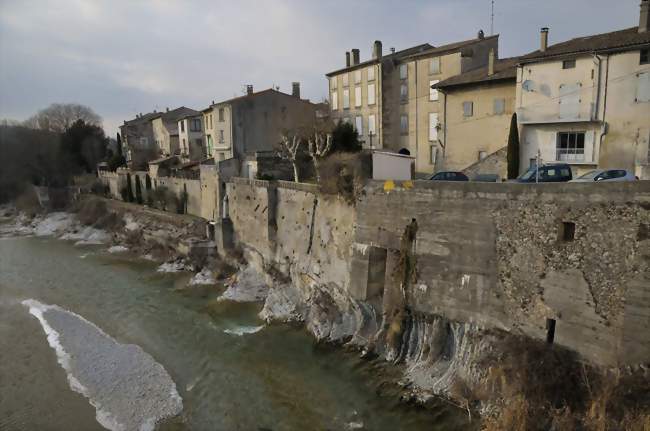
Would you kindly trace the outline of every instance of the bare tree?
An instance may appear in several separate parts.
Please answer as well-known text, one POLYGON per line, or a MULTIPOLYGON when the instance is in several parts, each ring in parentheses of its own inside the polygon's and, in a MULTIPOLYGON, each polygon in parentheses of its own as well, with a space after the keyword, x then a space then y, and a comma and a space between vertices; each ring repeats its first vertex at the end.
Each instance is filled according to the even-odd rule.
POLYGON ((102 127, 102 118, 89 107, 77 104, 53 104, 48 107, 39 111, 39 112, 25 121, 24 125, 30 128, 50 131, 60 133, 64 132, 78 120, 83 120, 85 124, 102 127))
POLYGON ((297 135, 293 135, 291 138, 287 135, 283 135, 282 140, 280 144, 281 151, 280 156, 285 159, 289 160, 292 164, 294 171, 294 181, 299 182, 298 158, 300 146, 302 143, 302 139, 297 135))
POLYGON ((313 136, 308 139, 308 151, 313 161, 317 182, 320 182, 320 161, 324 158, 331 152, 333 139, 331 134, 323 134, 316 131, 313 136))

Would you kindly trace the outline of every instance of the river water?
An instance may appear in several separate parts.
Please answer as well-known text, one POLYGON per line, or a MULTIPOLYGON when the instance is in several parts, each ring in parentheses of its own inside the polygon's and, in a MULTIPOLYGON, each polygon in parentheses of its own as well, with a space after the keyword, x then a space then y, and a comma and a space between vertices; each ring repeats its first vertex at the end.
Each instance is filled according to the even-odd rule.
MULTIPOLYGON (((58 363, 61 359, 46 338, 45 328, 22 301, 29 300, 60 307, 49 315, 49 323, 58 325, 59 341, 73 349, 70 361, 76 364, 81 381, 101 386, 102 380, 93 378, 94 366, 81 370, 81 364, 96 364, 96 370, 113 370, 118 362, 105 363, 106 357, 93 351, 95 333, 105 335, 104 351, 114 346, 135 345, 142 354, 164 367, 182 400, 182 413, 157 428, 164 430, 458 430, 470 429, 464 413, 441 402, 438 408, 427 410, 397 403, 395 395, 378 387, 376 374, 384 366, 359 359, 358 353, 317 345, 304 330, 286 325, 265 325, 257 316, 261 305, 215 301, 221 291, 214 287, 184 288, 189 275, 157 273, 155 264, 131 257, 110 255, 100 247, 77 247, 54 238, 0 238, 0 430, 103 430, 89 396, 70 389, 70 374, 58 363)), ((155 391, 142 383, 143 372, 137 371, 126 381, 145 398, 155 391)), ((121 402, 121 409, 136 409, 137 403, 124 402, 119 392, 106 395, 121 402)))

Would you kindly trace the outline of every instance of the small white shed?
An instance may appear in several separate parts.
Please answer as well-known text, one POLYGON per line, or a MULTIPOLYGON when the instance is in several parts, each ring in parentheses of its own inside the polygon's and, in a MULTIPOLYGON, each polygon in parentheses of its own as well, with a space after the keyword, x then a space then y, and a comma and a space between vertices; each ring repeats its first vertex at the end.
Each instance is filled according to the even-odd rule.
POLYGON ((413 179, 415 164, 415 158, 411 156, 388 152, 380 151, 372 151, 372 164, 373 180, 409 180, 413 179))

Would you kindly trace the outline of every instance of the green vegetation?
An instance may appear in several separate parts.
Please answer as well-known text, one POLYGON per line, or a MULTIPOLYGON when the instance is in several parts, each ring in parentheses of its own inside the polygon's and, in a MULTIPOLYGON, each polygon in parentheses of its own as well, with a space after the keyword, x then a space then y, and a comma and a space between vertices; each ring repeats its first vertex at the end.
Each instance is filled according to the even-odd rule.
POLYGON ((507 148, 507 167, 508 179, 514 179, 518 177, 519 173, 519 149, 520 145, 519 140, 519 135, 517 121, 517 115, 515 112, 512 116, 507 148))

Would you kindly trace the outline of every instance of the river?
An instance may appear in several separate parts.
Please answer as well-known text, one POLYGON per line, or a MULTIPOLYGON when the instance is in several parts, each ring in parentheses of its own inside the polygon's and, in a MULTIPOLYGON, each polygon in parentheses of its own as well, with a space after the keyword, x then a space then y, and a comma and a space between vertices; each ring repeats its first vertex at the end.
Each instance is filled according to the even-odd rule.
MULTIPOLYGON (((377 374, 385 375, 386 366, 360 359, 358 353, 316 344, 304 330, 286 325, 266 325, 256 316, 262 305, 215 301, 221 291, 214 287, 183 289, 190 275, 157 273, 155 264, 128 256, 107 254, 104 247, 76 247, 67 242, 48 238, 0 238, 0 430, 102 430, 96 410, 88 396, 71 389, 69 374, 75 375, 83 384, 101 386, 102 380, 91 375, 99 369, 114 373, 121 362, 105 363, 107 355, 97 354, 94 344, 101 337, 105 349, 139 346, 137 352, 165 368, 183 402, 181 414, 157 427, 163 430, 457 430, 470 429, 464 413, 443 403, 431 410, 400 404, 394 393, 377 386, 377 374), (57 305, 46 316, 59 332, 59 341, 71 350, 72 374, 60 364, 61 359, 48 341, 43 325, 30 310, 29 304, 57 305), (92 365, 83 370, 82 363, 92 365)), ((145 399, 156 391, 138 380, 146 378, 139 370, 128 377, 126 391, 140 391, 140 397, 145 399)), ((104 394, 101 387, 94 387, 100 399, 122 402, 116 409, 137 409, 137 403, 126 402, 120 391, 104 394)))

